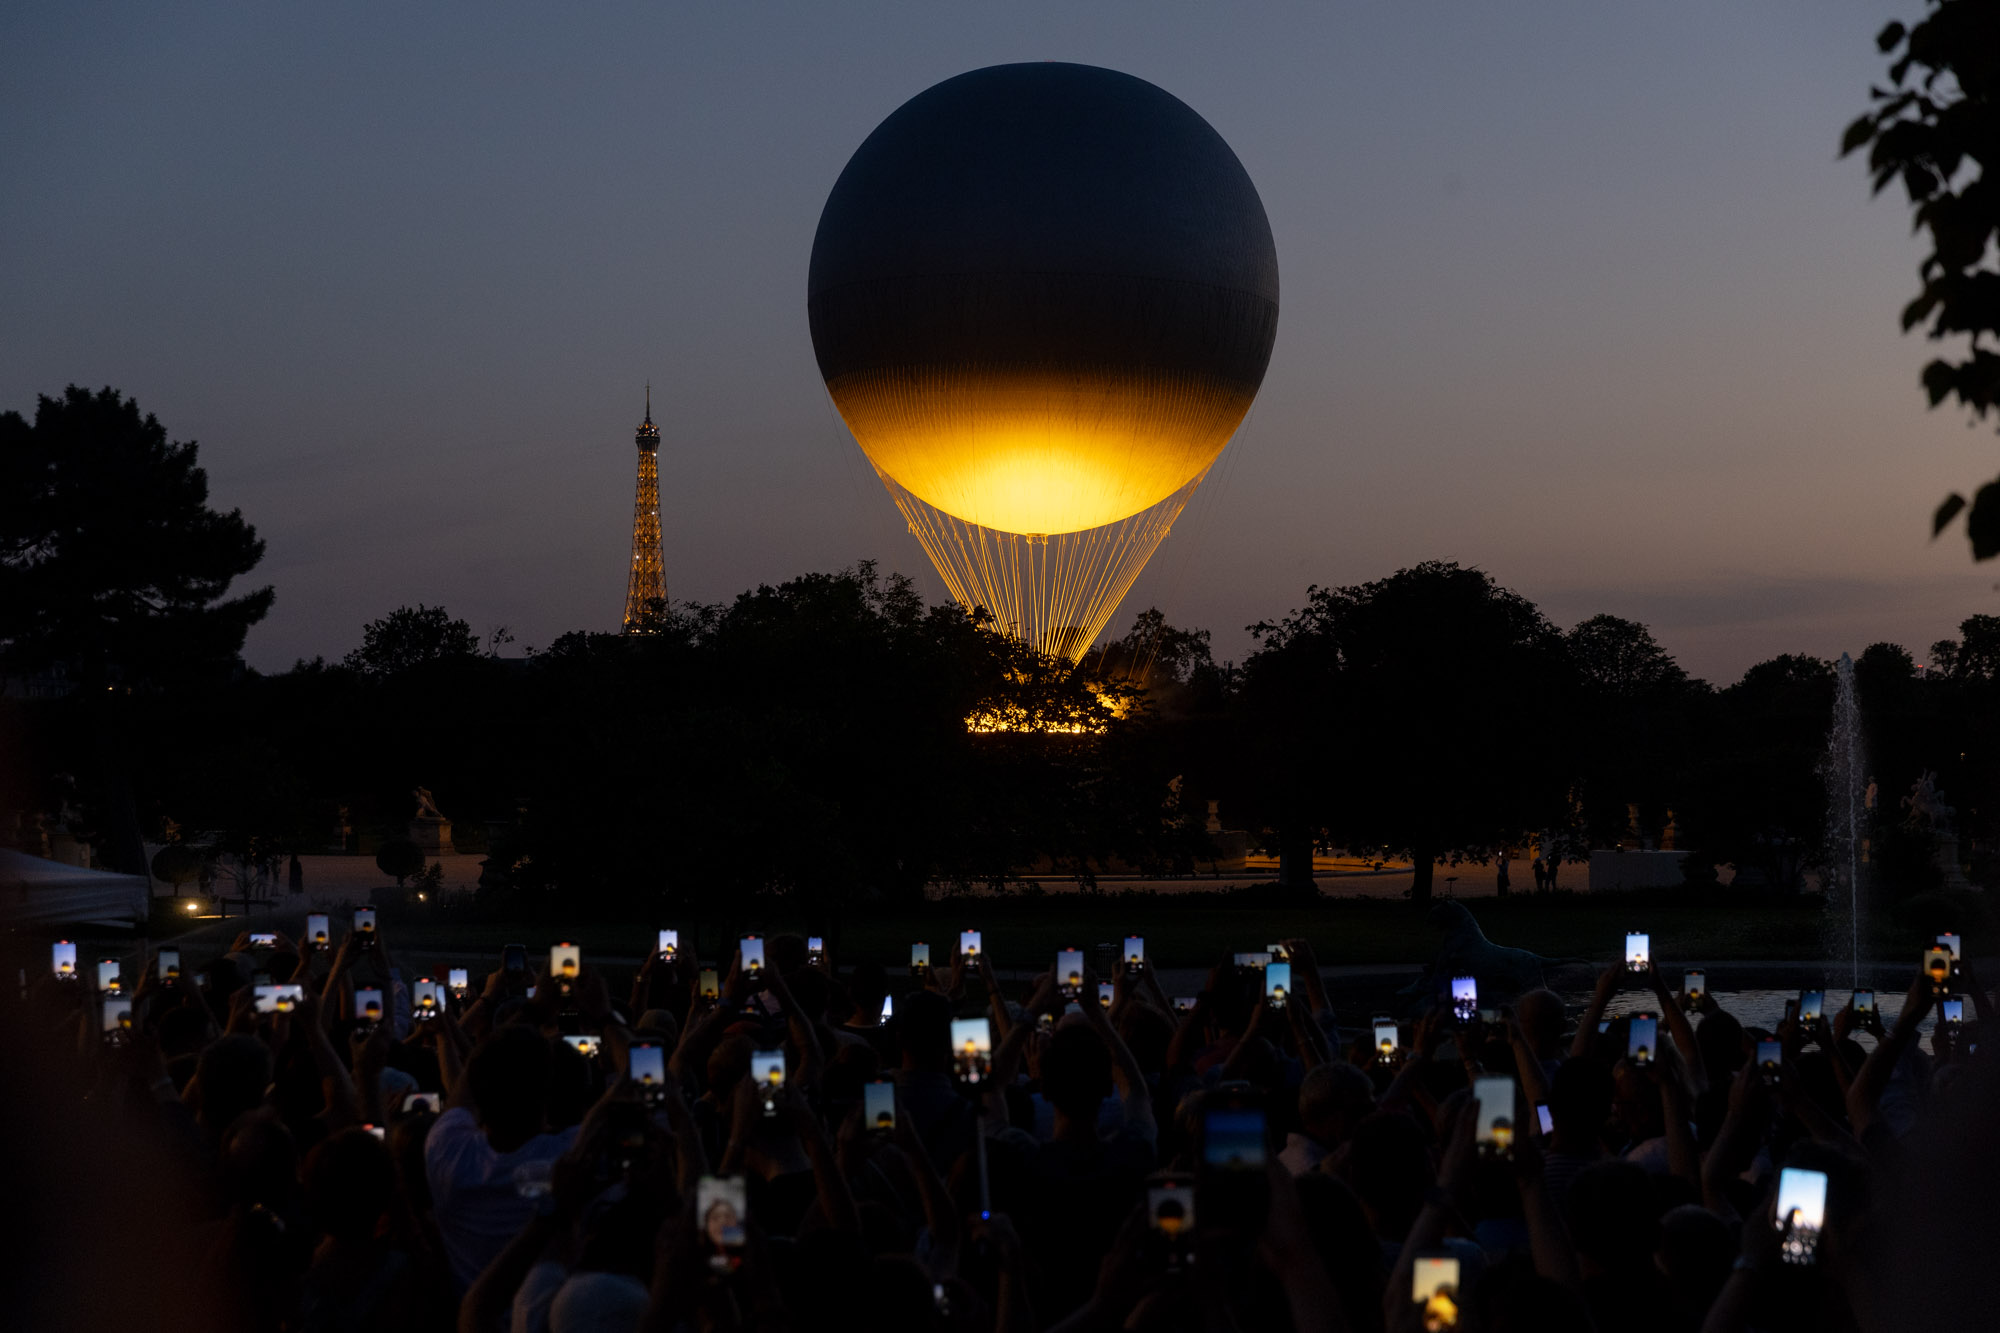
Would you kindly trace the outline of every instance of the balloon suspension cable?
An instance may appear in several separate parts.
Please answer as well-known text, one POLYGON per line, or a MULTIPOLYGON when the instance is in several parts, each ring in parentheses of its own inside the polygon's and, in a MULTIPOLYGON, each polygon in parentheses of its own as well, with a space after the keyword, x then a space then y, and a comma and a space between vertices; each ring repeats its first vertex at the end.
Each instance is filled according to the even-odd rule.
POLYGON ((969 610, 984 608, 1000 628, 1048 655, 1078 662, 1093 645, 1207 473, 1206 469, 1166 499, 1118 522, 1066 534, 1026 534, 1004 532, 960 520, 926 503, 878 470, 883 483, 955 599, 969 610))

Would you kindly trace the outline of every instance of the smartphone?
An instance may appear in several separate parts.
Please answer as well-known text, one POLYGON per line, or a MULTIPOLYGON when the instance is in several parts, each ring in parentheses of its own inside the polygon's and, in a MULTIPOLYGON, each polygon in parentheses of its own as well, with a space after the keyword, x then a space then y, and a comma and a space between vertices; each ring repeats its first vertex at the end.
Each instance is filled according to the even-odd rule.
POLYGON ((928 970, 931 964, 929 943, 919 942, 911 944, 910 953, 910 970, 914 975, 928 970))
POLYGON ((1539 1101, 1535 1105, 1538 1126, 1541 1136, 1545 1137, 1552 1136, 1554 1129, 1553 1117, 1549 1105, 1546 1101, 1539 1101))
POLYGON ((719 974, 716 968, 703 968, 699 970, 698 983, 698 993, 701 1000, 706 1003, 714 1003, 719 1001, 719 974))
POLYGON ((1169 1271, 1178 1271, 1188 1259, 1196 1220, 1196 1187, 1192 1177, 1161 1172, 1148 1180, 1147 1217, 1151 1232, 1165 1251, 1166 1265, 1169 1271))
POLYGON ((741 970, 746 979, 754 983, 760 983, 765 964, 765 943, 760 936, 749 935, 740 938, 739 943, 741 970))
POLYGON ((306 916, 305 942, 312 948, 330 948, 330 922, 328 914, 313 913, 306 916))
POLYGON ((292 1013, 303 998, 303 985, 296 983, 268 983, 256 985, 253 990, 254 1008, 259 1014, 292 1013))
POLYGON ((503 949, 502 967, 504 971, 524 974, 527 970, 527 958, 525 946, 518 944, 506 944, 503 949))
POLYGON ((435 1018, 441 1007, 440 987, 433 978, 423 977, 415 980, 412 989, 413 1020, 420 1022, 435 1018))
POLYGON ((1467 976, 1453 978, 1451 984, 1451 995, 1455 1019, 1461 1023, 1470 1023, 1476 1018, 1478 1008, 1476 978, 1467 976))
POLYGON ((469 973, 467 968, 449 968, 447 983, 449 989, 453 995, 462 998, 469 992, 469 973))
POLYGON ((120 964, 118 958, 99 959, 97 967, 97 988, 101 991, 115 991, 120 989, 120 964))
POLYGON ((1479 1109, 1476 1124, 1476 1144, 1480 1152, 1489 1156, 1505 1157, 1512 1155, 1515 1127, 1515 1094, 1514 1079, 1506 1076, 1481 1076, 1475 1080, 1473 1090, 1479 1109))
POLYGON ((1780 1174, 1774 1221, 1782 1236, 1781 1257, 1787 1264, 1808 1265, 1814 1263, 1818 1236, 1824 1224, 1827 1178, 1824 1173, 1801 1168, 1785 1167, 1780 1174))
POLYGON ((1172 998, 1173 1011, 1178 1014, 1190 1013, 1194 1011, 1198 1002, 1198 997, 1188 996, 1177 996, 1172 998))
POLYGON ((1783 1057, 1783 1048, 1780 1040, 1759 1040, 1756 1047, 1756 1058, 1760 1075, 1767 1084, 1775 1084, 1780 1076, 1783 1057))
POLYGON ((893 1133, 895 1126, 895 1086, 893 1082, 875 1081, 864 1085, 864 1125, 872 1133, 885 1136, 893 1133))
POLYGON ((763 1091, 764 1103, 764 1115, 776 1116, 775 1098, 784 1085, 786 1072, 783 1049, 765 1051, 753 1051, 751 1055, 750 1076, 755 1086, 763 1091))
POLYGON ((678 929, 668 929, 662 928, 657 931, 657 952, 671 962, 676 956, 678 951, 678 929))
POLYGON ((1212 1108, 1203 1114, 1198 1201, 1202 1214, 1227 1230, 1260 1226, 1269 1207, 1268 1182, 1265 1175, 1268 1152, 1267 1117, 1261 1108, 1244 1105, 1224 1106, 1212 1108))
POLYGON ((744 1178, 705 1176, 698 1180, 696 1196, 696 1210, 701 1230, 709 1250, 710 1268, 727 1273, 740 1265, 747 1218, 747 1196, 744 1178))
POLYGON ((1823 1016, 1824 998, 1824 990, 1801 990, 1799 1001, 1798 1020, 1804 1023, 1818 1022, 1823 1016))
POLYGON ((1705 978, 1705 970, 1690 970, 1684 972, 1682 992, 1684 1005, 1689 1009, 1697 1008, 1706 993, 1705 978))
POLYGON ((378 988, 357 988, 354 993, 354 1010, 358 1021, 366 1025, 374 1025, 382 1021, 384 1013, 383 992, 378 988))
POLYGON ((1455 1255, 1417 1256, 1413 1266, 1413 1300, 1419 1311, 1424 1329, 1429 1333, 1439 1333, 1459 1327, 1459 1301, 1460 1261, 1455 1255))
POLYGON ((581 959, 580 946, 570 942, 562 942, 550 948, 549 972, 550 976, 562 981, 573 981, 580 973, 581 959))
POLYGON ((1498 1025, 1501 1021, 1501 1010, 1497 1008, 1481 1007, 1478 1011, 1478 1018, 1481 1023, 1491 1025, 1498 1025))
POLYGON ((1627 969, 1634 972, 1643 972, 1648 970, 1651 964, 1650 951, 1650 936, 1646 933, 1629 933, 1626 935, 1625 956, 1627 969))
POLYGON ((1289 954, 1282 943, 1273 943, 1268 945, 1266 950, 1272 962, 1290 962, 1289 954))
POLYGON ((1055 965, 1055 973, 1061 995, 1068 999, 1074 999, 1080 994, 1083 978, 1083 954, 1081 949, 1060 950, 1055 965))
POLYGON ((1397 1023, 1393 1019, 1379 1016, 1373 1020, 1374 1038, 1378 1061, 1385 1064, 1393 1063, 1399 1046, 1399 1031, 1397 1023))
POLYGON ((274 932, 252 932, 249 936, 250 946, 254 949, 274 949, 278 943, 278 935, 274 932))
POLYGON ((129 1040, 132 1023, 132 1000, 128 995, 105 995, 101 1005, 101 1034, 104 1042, 113 1045, 123 1045, 129 1040))
POLYGON ((70 980, 75 978, 77 971, 77 946, 73 941, 59 940, 52 945, 52 973, 59 979, 70 980))
POLYGON ((810 936, 807 941, 807 962, 809 966, 819 967, 824 965, 825 961, 824 937, 810 936))
POLYGON ((1628 1058, 1634 1066, 1650 1065, 1654 1062, 1657 1048, 1658 1017, 1652 1014, 1636 1013, 1630 1016, 1628 1026, 1628 1058))
POLYGON ((563 1035, 563 1041, 581 1054, 587 1057, 597 1057, 601 1048, 601 1037, 595 1034, 573 1033, 563 1035))
POLYGON ((1144 938, 1137 936, 1125 937, 1123 948, 1124 962, 1128 973, 1136 975, 1143 971, 1145 959, 1144 938))
POLYGON ((412 1092, 403 1097, 402 1112, 407 1115, 424 1109, 433 1114, 441 1114, 443 1107, 443 1095, 437 1092, 412 1092))
POLYGON ((1152 1229, 1170 1240, 1192 1233, 1195 1225, 1195 1194, 1193 1180, 1184 1177, 1161 1174, 1148 1183, 1148 1220, 1152 1229))
POLYGON ((961 931, 959 935, 959 953, 968 960, 976 960, 982 949, 982 932, 975 929, 961 931))
POLYGON ((1857 1018, 1869 1018, 1874 1016, 1876 1011, 1876 999, 1874 990, 1855 990, 1852 996, 1852 1008, 1857 1018))
POLYGON ((1265 999, 1272 1009, 1283 1009, 1292 985, 1291 966, 1288 962, 1273 961, 1265 970, 1265 999))
POLYGON ((377 917, 376 908, 356 908, 352 915, 352 928, 355 933, 358 947, 369 948, 373 947, 377 928, 377 917))
POLYGON ((1940 1000, 1940 1023, 1948 1029, 1956 1029, 1962 1026, 1964 1017, 1964 1000, 1960 997, 1948 997, 1940 1000))
POLYGON ((1936 935, 1935 943, 1949 950, 1953 962, 1958 962, 1962 955, 1961 938, 1957 932, 1947 932, 1936 935))
POLYGON ((880 1023, 887 1023, 894 1017, 893 997, 885 993, 879 1019, 880 1023))
POLYGON ((164 948, 158 952, 156 965, 159 979, 168 983, 179 979, 181 973, 180 950, 172 948, 164 948))
POLYGON ((1953 961, 1950 949, 1941 945, 1925 951, 1924 967, 1932 982, 1934 989, 1942 989, 1949 981, 1953 961))
POLYGON ((666 1078, 666 1051, 660 1044, 649 1042, 638 1042, 628 1047, 628 1077, 640 1087, 642 1096, 649 1104, 656 1103, 664 1097, 666 1078))
POLYGON ((986 1017, 954 1018, 951 1023, 951 1041, 954 1059, 954 1070, 959 1080, 966 1085, 984 1084, 990 1076, 992 1045, 989 1021, 986 1017))
POLYGON ((1267 967, 1272 960, 1269 951, 1255 951, 1251 952, 1239 952, 1234 955, 1234 962, 1236 966, 1245 968, 1260 969, 1267 967))
POLYGON ((1098 982, 1097 987, 1097 996, 1100 1007, 1107 1010, 1112 1006, 1115 1000, 1115 984, 1110 982, 1098 982))

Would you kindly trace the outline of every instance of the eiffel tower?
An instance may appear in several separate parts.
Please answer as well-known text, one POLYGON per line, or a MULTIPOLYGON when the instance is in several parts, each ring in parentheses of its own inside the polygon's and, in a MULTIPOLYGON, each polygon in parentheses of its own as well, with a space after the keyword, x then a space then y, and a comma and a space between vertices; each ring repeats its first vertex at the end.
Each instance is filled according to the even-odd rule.
POLYGON ((627 633, 650 633, 667 606, 667 593, 661 546, 658 482, 658 451, 661 434, 650 418, 650 385, 647 386, 646 417, 635 433, 638 462, 631 563, 622 629, 627 633))

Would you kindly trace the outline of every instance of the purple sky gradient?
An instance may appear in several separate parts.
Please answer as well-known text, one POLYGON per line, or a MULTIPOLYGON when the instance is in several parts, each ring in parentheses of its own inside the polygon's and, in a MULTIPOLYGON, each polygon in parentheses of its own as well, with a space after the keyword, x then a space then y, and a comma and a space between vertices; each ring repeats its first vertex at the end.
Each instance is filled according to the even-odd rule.
POLYGON ((1359 582, 1430 557, 1479 564, 1566 623, 1600 610, 1646 620, 1691 671, 1722 682, 1781 650, 1830 656, 1890 638, 1917 651, 2000 599, 1959 538, 1927 542, 1931 507, 1994 473, 1995 435, 1924 406, 1915 375, 1933 349, 1896 330, 1921 251, 1899 202, 1869 199, 1864 169, 1834 151, 1881 69, 1872 34, 1918 5, 1167 5, 1131 4, 660 6, 656 5, 10 6, 0 16, 0 300, 0 407, 23 409, 69 382, 118 385, 201 448, 220 503, 240 506, 266 537, 278 605, 246 650, 260 668, 351 648, 364 620, 422 600, 540 646, 568 628, 615 629, 622 609, 641 385, 654 382, 670 590, 678 598, 721 600, 754 583, 872 558, 943 590, 829 406, 806 335, 804 274, 821 203, 849 154, 882 117, 927 85, 977 65, 1045 58, 1109 65, 1155 81, 1205 115, 1243 159, 1271 214, 1284 288, 1277 348, 1254 414, 1112 624, 1153 603, 1240 658, 1248 624, 1299 605, 1308 584, 1359 582))

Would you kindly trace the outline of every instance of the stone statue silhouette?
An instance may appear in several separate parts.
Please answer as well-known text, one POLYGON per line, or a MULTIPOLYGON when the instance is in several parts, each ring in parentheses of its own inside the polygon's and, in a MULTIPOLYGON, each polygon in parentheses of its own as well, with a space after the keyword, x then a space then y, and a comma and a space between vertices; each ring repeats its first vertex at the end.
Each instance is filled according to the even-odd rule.
POLYGON ((1908 811, 1908 822, 1915 825, 1924 825, 1934 829, 1947 828, 1956 810, 1944 802, 1942 793, 1936 786, 1936 774, 1934 770, 1925 770, 1912 786, 1910 795, 1900 802, 1908 811))
POLYGON ((419 821, 445 821, 444 817, 435 804, 433 796, 428 788, 419 786, 412 793, 418 801, 418 808, 412 819, 419 821))

